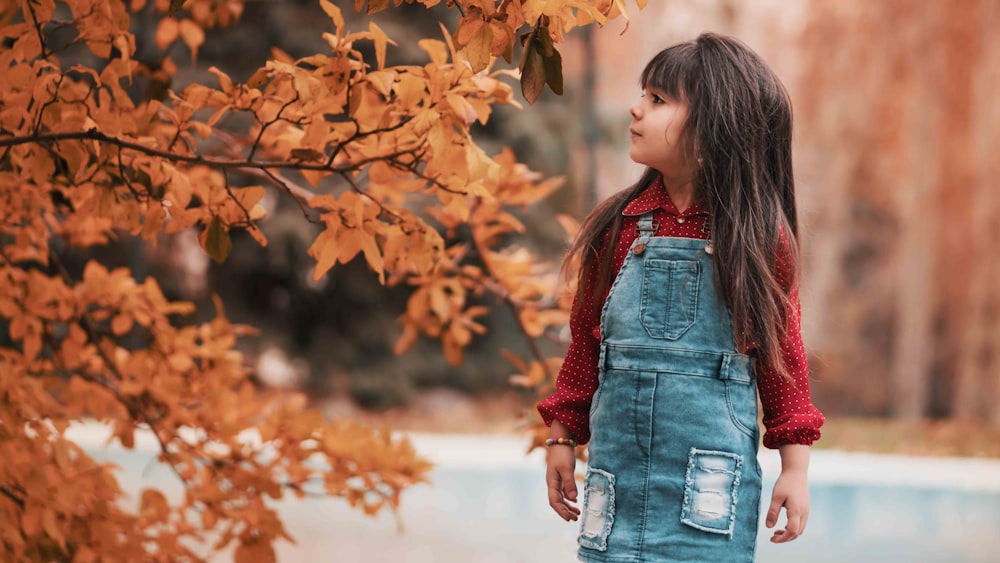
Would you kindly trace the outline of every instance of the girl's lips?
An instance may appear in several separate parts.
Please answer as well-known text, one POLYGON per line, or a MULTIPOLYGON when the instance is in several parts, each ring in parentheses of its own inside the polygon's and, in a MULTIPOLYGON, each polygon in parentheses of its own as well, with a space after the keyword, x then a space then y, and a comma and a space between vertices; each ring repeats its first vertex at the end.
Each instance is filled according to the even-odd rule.
POLYGON ((638 132, 633 129, 630 129, 629 131, 632 136, 642 136, 638 132))

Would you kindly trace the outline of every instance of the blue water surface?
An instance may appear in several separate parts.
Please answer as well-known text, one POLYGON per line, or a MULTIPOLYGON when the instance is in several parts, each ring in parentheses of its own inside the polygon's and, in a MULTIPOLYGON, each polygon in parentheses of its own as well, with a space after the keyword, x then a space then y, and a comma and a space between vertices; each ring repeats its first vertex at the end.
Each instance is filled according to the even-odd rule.
MULTIPOLYGON (((575 561, 577 523, 565 523, 548 508, 544 480, 544 465, 521 461, 517 464, 488 466, 439 464, 431 473, 432 485, 415 486, 404 493, 398 516, 385 512, 374 518, 366 517, 337 499, 290 499, 276 503, 289 531, 297 539, 295 545, 282 542, 277 546, 280 562, 359 562, 428 563, 435 562, 516 563, 569 563, 575 561)), ((884 485, 811 483, 811 510, 806 533, 794 542, 777 545, 767 541, 773 531, 761 528, 758 544, 759 563, 899 562, 904 563, 1000 563, 1000 492, 894 485, 893 475, 886 475, 884 485)), ((146 486, 158 486, 179 500, 182 490, 170 470, 155 463, 155 453, 114 449, 90 451, 97 457, 118 463, 123 487, 133 495, 146 486)), ((765 509, 774 483, 765 476, 765 509)), ((214 560, 232 560, 225 553, 214 560)))

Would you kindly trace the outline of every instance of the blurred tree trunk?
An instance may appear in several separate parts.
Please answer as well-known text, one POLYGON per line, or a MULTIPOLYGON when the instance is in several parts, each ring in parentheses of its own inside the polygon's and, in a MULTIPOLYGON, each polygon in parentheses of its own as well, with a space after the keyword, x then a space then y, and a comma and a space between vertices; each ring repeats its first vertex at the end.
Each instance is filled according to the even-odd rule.
POLYGON ((890 378, 889 411, 895 418, 912 419, 923 417, 927 408, 934 348, 933 317, 935 296, 933 255, 939 233, 936 228, 935 198, 934 187, 941 170, 936 160, 924 157, 932 150, 933 140, 940 138, 940 125, 934 118, 934 113, 925 109, 935 107, 934 93, 930 87, 940 73, 940 62, 936 50, 928 48, 925 39, 933 25, 931 14, 926 5, 921 14, 910 20, 917 33, 909 33, 911 40, 895 46, 895 57, 891 64, 902 78, 903 87, 889 90, 901 98, 890 100, 903 114, 900 119, 903 133, 891 147, 903 155, 903 166, 893 174, 901 181, 897 190, 899 217, 897 285, 895 304, 897 330, 893 345, 890 378), (922 69, 917 69, 912 59, 914 47, 922 60, 922 69))
POLYGON ((997 100, 1000 89, 1000 34, 996 33, 1000 26, 1000 2, 991 2, 981 16, 981 29, 989 30, 983 37, 982 62, 975 83, 977 97, 975 103, 981 114, 976 116, 974 132, 976 140, 976 157, 978 164, 979 199, 976 209, 983 251, 979 259, 986 262, 979 288, 985 295, 982 299, 982 306, 977 309, 980 329, 976 355, 982 367, 980 372, 981 390, 977 394, 985 416, 994 426, 1000 427, 1000 288, 1000 264, 995 245, 1000 239, 1000 196, 997 192, 1000 185, 1000 157, 996 154, 1000 144, 1000 104, 997 100))
POLYGON ((975 202, 987 189, 977 181, 974 131, 974 112, 986 110, 976 107, 973 78, 981 57, 981 40, 990 30, 979 28, 983 2, 929 3, 925 11, 937 25, 931 38, 943 60, 942 78, 928 85, 940 98, 937 118, 942 135, 936 138, 942 173, 937 180, 942 219, 951 227, 942 229, 939 275, 942 279, 941 311, 943 322, 941 335, 944 370, 942 376, 952 375, 950 409, 953 416, 970 417, 976 414, 976 395, 982 393, 979 362, 980 318, 977 311, 982 309, 986 296, 977 291, 977 282, 989 272, 980 258, 988 255, 987 242, 978 224, 975 202))

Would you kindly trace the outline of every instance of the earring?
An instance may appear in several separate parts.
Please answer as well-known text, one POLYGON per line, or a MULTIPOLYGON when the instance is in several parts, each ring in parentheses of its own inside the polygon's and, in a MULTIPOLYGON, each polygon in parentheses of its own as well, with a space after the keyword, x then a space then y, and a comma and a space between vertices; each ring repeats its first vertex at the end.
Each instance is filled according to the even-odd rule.
POLYGON ((697 162, 699 167, 703 167, 703 158, 699 156, 697 159, 697 162))

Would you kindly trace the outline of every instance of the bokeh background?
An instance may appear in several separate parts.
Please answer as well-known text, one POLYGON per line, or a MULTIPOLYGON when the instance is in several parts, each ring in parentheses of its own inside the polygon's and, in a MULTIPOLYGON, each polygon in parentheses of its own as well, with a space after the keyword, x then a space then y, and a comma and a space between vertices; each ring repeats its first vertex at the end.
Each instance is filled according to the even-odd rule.
MULTIPOLYGON (((501 108, 476 135, 490 153, 510 145, 519 159, 547 176, 565 175, 566 185, 546 202, 524 213, 525 243, 556 262, 569 242, 552 217, 560 212, 581 219, 596 201, 633 182, 641 170, 627 159, 628 108, 638 93, 638 71, 658 49, 708 30, 736 35, 758 51, 773 67, 791 93, 796 114, 795 158, 804 262, 802 290, 805 340, 810 354, 814 400, 831 420, 820 446, 998 456, 1000 419, 1000 262, 992 245, 1000 238, 1000 157, 1000 3, 996 0, 852 0, 797 2, 770 0, 651 0, 644 11, 631 10, 631 20, 574 31, 562 47, 566 95, 544 94, 534 106, 501 108)), ((209 315, 211 294, 221 295, 233 320, 260 327, 261 334, 242 343, 262 385, 302 388, 327 413, 422 429, 514 431, 533 417, 531 393, 508 383, 513 368, 500 357, 500 349, 522 351, 523 341, 509 312, 499 307, 485 321, 490 333, 474 340, 461 367, 448 366, 437 342, 421 341, 400 358, 391 354, 408 288, 383 288, 360 260, 335 269, 317 284, 310 280, 312 264, 305 250, 315 234, 292 201, 266 200, 271 216, 262 226, 272 244, 264 249, 237 234, 229 261, 213 264, 199 248, 193 232, 165 239, 155 248, 133 239, 101 252, 161 281, 167 297, 195 301, 209 315)), ((179 92, 188 82, 214 82, 207 69, 214 64, 241 81, 277 47, 297 58, 321 50, 329 22, 311 0, 248 3, 241 23, 209 34, 195 64, 182 66, 171 86, 179 92)), ((447 9, 405 5, 367 17, 344 6, 349 28, 362 29, 373 18, 400 46, 389 50, 389 64, 423 61, 416 39, 440 34, 437 20, 456 17, 447 9)), ((154 21, 139 18, 135 22, 138 47, 153 49, 154 21)))

